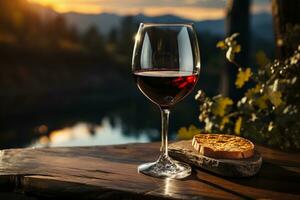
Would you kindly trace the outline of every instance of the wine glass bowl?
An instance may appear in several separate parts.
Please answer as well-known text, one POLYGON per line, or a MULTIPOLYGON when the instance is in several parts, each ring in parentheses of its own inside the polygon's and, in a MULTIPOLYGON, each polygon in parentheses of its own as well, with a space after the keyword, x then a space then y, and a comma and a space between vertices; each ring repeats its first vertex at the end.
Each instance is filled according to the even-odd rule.
POLYGON ((197 82, 200 70, 200 54, 196 34, 192 24, 147 24, 141 23, 135 41, 132 62, 132 72, 138 87, 143 94, 160 108, 162 119, 162 137, 161 154, 158 160, 155 162, 143 164, 138 167, 139 172, 149 175, 159 177, 182 178, 186 177, 191 173, 191 169, 189 165, 171 159, 168 155, 168 142, 167 138, 168 132, 168 126, 170 109, 190 93, 197 82))
POLYGON ((145 96, 149 98, 153 102, 158 105, 162 108, 170 108, 186 96, 192 89, 197 81, 197 74, 191 74, 187 72, 183 72, 172 70, 163 70, 159 70, 151 71, 152 70, 146 71, 139 71, 134 73, 135 80, 139 88, 145 96))

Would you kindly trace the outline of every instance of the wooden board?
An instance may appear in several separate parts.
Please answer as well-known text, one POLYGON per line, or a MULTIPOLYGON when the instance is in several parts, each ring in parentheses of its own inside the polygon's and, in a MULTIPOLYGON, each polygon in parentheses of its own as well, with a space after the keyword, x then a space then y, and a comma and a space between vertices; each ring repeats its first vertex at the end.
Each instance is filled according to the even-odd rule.
POLYGON ((7 192, 12 191, 34 197, 53 199, 197 199, 257 199, 261 198, 268 199, 300 199, 300 163, 299 154, 287 154, 265 148, 259 149, 265 159, 259 174, 250 178, 236 179, 228 178, 226 179, 208 172, 196 169, 190 177, 182 180, 152 178, 144 175, 137 173, 137 165, 145 162, 152 161, 158 157, 160 143, 151 143, 149 144, 136 144, 108 146, 58 148, 24 149, 16 149, 2 150, 0 153, 0 192, 3 191, 7 192))
POLYGON ((193 166, 200 167, 204 169, 223 176, 230 177, 247 177, 252 176, 258 173, 258 172, 261 167, 262 162, 262 158, 259 152, 255 150, 254 156, 250 158, 237 160, 227 159, 217 159, 208 157, 201 155, 193 148, 191 139, 182 141, 176 142, 170 145, 169 150, 169 154, 176 159, 186 162, 193 166))

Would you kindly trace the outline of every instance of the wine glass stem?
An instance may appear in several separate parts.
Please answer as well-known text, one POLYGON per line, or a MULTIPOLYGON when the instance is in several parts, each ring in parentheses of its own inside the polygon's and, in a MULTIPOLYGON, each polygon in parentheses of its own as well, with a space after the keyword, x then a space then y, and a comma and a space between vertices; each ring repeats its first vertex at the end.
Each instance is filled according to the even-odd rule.
POLYGON ((161 121, 162 125, 161 138, 161 150, 160 148, 161 156, 162 156, 166 158, 168 157, 168 136, 169 118, 170 110, 168 109, 162 109, 161 107, 161 121))

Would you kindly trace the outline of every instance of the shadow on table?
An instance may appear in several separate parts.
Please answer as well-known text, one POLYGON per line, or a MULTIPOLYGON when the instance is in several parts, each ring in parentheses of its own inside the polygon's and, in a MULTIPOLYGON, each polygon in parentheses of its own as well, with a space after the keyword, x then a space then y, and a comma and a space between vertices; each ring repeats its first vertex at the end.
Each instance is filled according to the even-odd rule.
POLYGON ((238 196, 244 199, 253 199, 251 193, 251 188, 284 193, 299 195, 300 193, 300 173, 286 169, 286 168, 268 162, 264 162, 258 174, 252 177, 238 178, 233 178, 223 177, 215 174, 206 170, 201 169, 197 170, 194 170, 192 175, 185 180, 196 180, 222 190, 238 196), (249 191, 246 194, 237 191, 245 191, 249 191))
POLYGON ((256 176, 248 178, 234 179, 229 179, 233 182, 237 183, 241 185, 249 186, 255 188, 263 189, 280 192, 294 194, 300 194, 300 173, 295 172, 297 171, 292 171, 285 168, 271 163, 265 162, 263 162, 263 164, 261 168, 259 173, 256 176))

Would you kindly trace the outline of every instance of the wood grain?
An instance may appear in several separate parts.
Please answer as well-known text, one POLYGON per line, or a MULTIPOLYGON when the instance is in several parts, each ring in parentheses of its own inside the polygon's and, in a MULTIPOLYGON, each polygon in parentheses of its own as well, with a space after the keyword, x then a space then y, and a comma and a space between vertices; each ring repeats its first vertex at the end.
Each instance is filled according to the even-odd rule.
MULTIPOLYGON (((107 146, 56 148, 26 149, 16 149, 2 150, 0 153, 0 190, 21 192, 29 196, 53 199, 67 198, 86 199, 246 199, 268 198, 273 199, 300 199, 300 176, 297 170, 290 170, 290 169, 300 169, 299 161, 286 158, 282 154, 272 153, 267 149, 262 148, 262 151, 266 151, 267 156, 265 160, 264 152, 261 152, 264 158, 264 163, 259 174, 251 178, 239 179, 226 179, 202 170, 196 169, 191 176, 183 180, 165 179, 159 179, 150 177, 137 173, 137 165, 148 161, 152 161, 157 158, 159 151, 159 143, 152 143, 150 144, 136 144, 107 146), (284 163, 288 161, 283 167, 277 163, 284 163)), ((289 155, 293 158, 299 158, 299 155, 289 155)))

